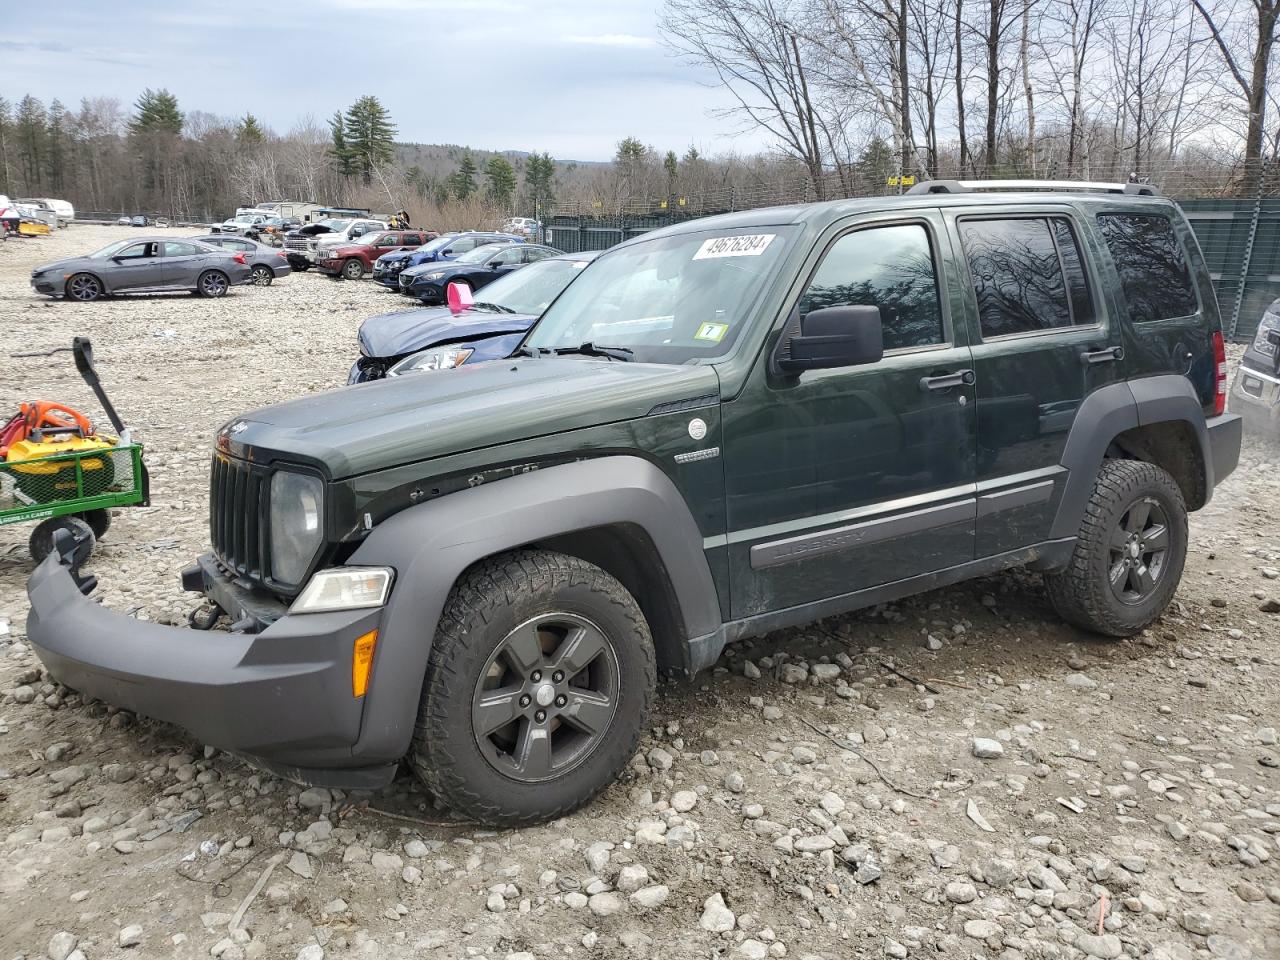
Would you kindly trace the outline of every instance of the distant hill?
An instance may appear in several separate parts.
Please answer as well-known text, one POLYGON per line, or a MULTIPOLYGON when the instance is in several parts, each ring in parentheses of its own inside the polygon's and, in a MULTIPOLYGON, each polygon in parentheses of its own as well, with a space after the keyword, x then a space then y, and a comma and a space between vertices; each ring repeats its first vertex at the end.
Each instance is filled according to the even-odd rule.
MULTIPOLYGON (((531 151, 506 150, 500 151, 483 150, 452 144, 396 143, 396 160, 406 168, 418 165, 431 180, 443 179, 455 171, 464 153, 469 150, 479 170, 483 169, 490 158, 499 155, 507 159, 516 170, 518 175, 523 175, 524 164, 531 151)), ((556 159, 557 173, 568 173, 578 168, 607 167, 611 165, 609 161, 581 161, 556 159)))

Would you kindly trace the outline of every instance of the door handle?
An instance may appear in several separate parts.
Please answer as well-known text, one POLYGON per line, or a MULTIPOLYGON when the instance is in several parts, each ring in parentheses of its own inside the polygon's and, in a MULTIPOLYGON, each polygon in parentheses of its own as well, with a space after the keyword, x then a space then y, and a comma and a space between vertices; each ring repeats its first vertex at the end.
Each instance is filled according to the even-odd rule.
POLYGON ((1082 362, 1086 364, 1095 364, 1122 360, 1124 356, 1123 347, 1118 345, 1098 350, 1086 350, 1080 354, 1082 362))
POLYGON ((945 390, 961 386, 972 385, 975 381, 974 371, 965 369, 948 374, 924 377, 919 381, 920 389, 931 391, 945 390))

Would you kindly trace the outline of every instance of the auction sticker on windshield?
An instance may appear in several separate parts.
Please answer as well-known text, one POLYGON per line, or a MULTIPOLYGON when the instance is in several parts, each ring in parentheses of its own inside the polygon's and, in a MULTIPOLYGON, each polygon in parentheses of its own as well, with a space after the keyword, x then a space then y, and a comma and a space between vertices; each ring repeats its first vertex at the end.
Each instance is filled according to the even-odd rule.
POLYGON ((708 341, 718 343, 723 339, 729 328, 728 324, 709 322, 701 324, 694 336, 694 340, 708 341))
POLYGON ((775 238, 776 234, 757 234, 720 237, 706 240, 695 253, 692 260, 700 260, 718 258, 762 255, 775 238))

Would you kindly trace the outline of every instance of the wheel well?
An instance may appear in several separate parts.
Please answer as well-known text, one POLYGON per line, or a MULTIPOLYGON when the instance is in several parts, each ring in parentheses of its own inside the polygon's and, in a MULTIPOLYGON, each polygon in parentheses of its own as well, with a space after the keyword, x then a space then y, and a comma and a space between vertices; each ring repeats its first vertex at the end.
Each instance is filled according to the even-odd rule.
POLYGON ((1184 420, 1157 423, 1130 429, 1118 435, 1112 442, 1107 453, 1107 457, 1132 459, 1148 462, 1160 467, 1170 474, 1178 485, 1188 509, 1194 511, 1203 506, 1207 500, 1204 456, 1197 435, 1190 423, 1184 420))
POLYGON ((528 544, 529 548, 549 550, 577 557, 601 568, 617 579, 635 598, 650 627, 659 669, 681 671, 687 664, 687 637, 678 602, 660 555, 647 533, 637 525, 626 523, 574 532, 528 544))

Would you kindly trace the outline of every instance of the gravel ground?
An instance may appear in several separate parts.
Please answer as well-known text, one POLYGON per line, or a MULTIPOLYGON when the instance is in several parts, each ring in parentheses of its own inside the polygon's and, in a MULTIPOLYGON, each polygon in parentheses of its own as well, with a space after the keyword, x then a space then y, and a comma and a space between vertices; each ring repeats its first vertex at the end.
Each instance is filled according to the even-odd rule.
MULTIPOLYGON (((1133 641, 1107 642, 1064 626, 1051 613, 1036 575, 1011 572, 731 648, 711 674, 662 688, 652 728, 626 777, 586 810, 542 828, 496 833, 449 821, 407 776, 373 796, 298 789, 160 724, 91 702, 47 681, 24 640, 27 525, 0 527, 0 956, 83 960, 116 957, 328 958, 777 957, 1276 958, 1280 924, 1280 754, 1276 731, 1280 686, 1280 505, 1276 454, 1250 445, 1237 472, 1193 520, 1190 556, 1178 598, 1165 619, 1133 641)), ((30 267, 122 236, 121 228, 78 226, 49 238, 0 246, 0 355, 91 335, 107 390, 148 446, 154 506, 121 511, 90 563, 102 602, 142 619, 182 623, 195 598, 179 591, 177 571, 206 546, 206 462, 215 429, 239 411, 343 382, 359 320, 399 302, 375 286, 297 274, 267 289, 241 288, 222 301, 163 295, 87 305, 45 301, 28 289, 30 267)), ((0 411, 34 395, 94 407, 67 354, 44 360, 6 360, 0 411)))

